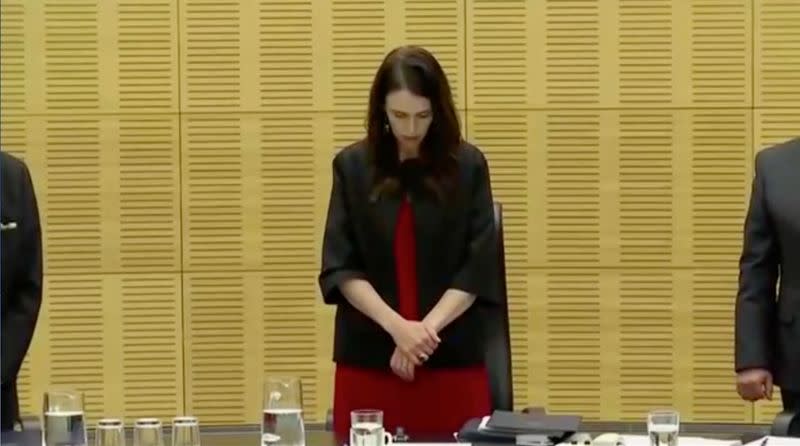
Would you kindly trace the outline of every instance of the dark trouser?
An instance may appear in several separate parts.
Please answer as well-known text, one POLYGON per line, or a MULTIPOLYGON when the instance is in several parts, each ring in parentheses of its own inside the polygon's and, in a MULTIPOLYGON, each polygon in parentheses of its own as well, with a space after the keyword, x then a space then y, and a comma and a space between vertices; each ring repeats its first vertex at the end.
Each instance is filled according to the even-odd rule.
POLYGON ((782 390, 781 393, 784 409, 784 410, 791 411, 800 412, 800 391, 796 391, 782 390))
POLYGON ((15 422, 19 419, 19 411, 17 395, 16 382, 2 384, 2 392, 0 396, 0 402, 2 407, 0 407, 0 430, 5 431, 13 430, 15 422))

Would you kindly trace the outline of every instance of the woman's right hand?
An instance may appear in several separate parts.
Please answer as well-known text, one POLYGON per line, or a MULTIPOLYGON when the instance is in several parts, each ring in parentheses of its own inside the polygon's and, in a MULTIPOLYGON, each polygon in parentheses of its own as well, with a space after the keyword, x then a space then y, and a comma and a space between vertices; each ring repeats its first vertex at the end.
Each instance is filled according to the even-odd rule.
POLYGON ((398 349, 417 365, 419 365, 430 357, 441 341, 436 332, 428 325, 418 321, 412 321, 400 319, 391 328, 390 333, 398 349))

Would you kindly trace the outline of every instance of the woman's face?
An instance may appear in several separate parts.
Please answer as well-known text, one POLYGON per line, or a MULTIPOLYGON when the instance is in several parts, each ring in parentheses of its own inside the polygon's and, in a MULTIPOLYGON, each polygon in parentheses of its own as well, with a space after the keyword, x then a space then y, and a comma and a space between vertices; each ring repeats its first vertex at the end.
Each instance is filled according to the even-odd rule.
POLYGON ((426 134, 433 119, 431 105, 429 99, 414 94, 405 88, 388 94, 386 98, 386 111, 392 132, 397 140, 399 149, 404 152, 411 152, 416 154, 422 141, 426 134))

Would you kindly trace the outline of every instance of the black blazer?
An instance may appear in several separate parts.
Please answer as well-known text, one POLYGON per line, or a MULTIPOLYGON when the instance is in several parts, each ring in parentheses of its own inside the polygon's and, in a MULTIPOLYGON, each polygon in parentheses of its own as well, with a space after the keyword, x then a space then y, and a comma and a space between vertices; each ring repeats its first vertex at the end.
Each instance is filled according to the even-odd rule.
POLYGON ((776 383, 784 389, 800 391, 800 138, 763 150, 756 157, 751 199, 744 227, 744 241, 740 264, 739 286, 735 320, 735 366, 737 371, 752 368, 764 368, 772 371, 776 383), (780 280, 779 291, 775 293, 780 280))
POLYGON ((5 152, 0 151, 0 227, 0 298, 2 302, 0 327, 2 334, 0 355, 2 366, 0 372, 2 383, 2 430, 12 429, 19 412, 16 390, 16 381, 19 370, 30 344, 38 317, 42 294, 42 252, 40 223, 37 203, 29 171, 23 162, 5 152))
MULTIPOLYGON (((497 235, 494 229, 493 202, 487 161, 479 149, 465 142, 457 153, 459 184, 453 198, 445 205, 429 194, 418 192, 411 186, 404 189, 411 199, 415 217, 419 309, 422 318, 432 309, 448 288, 455 288, 477 295, 476 303, 440 333, 441 343, 425 365, 432 367, 448 367, 482 364, 484 355, 483 305, 497 303, 497 235)), ((394 309, 398 308, 393 247, 394 230, 402 198, 385 195, 371 199, 373 169, 369 161, 365 143, 358 142, 338 152, 333 161, 333 181, 324 236, 319 283, 325 303, 337 305, 333 357, 337 363, 376 368, 388 368, 395 345, 391 336, 376 323, 351 305, 341 293, 339 285, 347 279, 356 277, 368 280, 382 298, 394 309)))

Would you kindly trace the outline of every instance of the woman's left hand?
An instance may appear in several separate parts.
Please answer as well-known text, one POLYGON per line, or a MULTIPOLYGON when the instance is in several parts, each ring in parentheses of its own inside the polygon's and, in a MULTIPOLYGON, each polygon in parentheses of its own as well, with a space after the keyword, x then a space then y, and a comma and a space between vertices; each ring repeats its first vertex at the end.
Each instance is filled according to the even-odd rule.
POLYGON ((400 349, 396 347, 390 361, 391 367, 394 373, 402 379, 409 382, 414 381, 414 372, 415 366, 406 356, 400 349))

